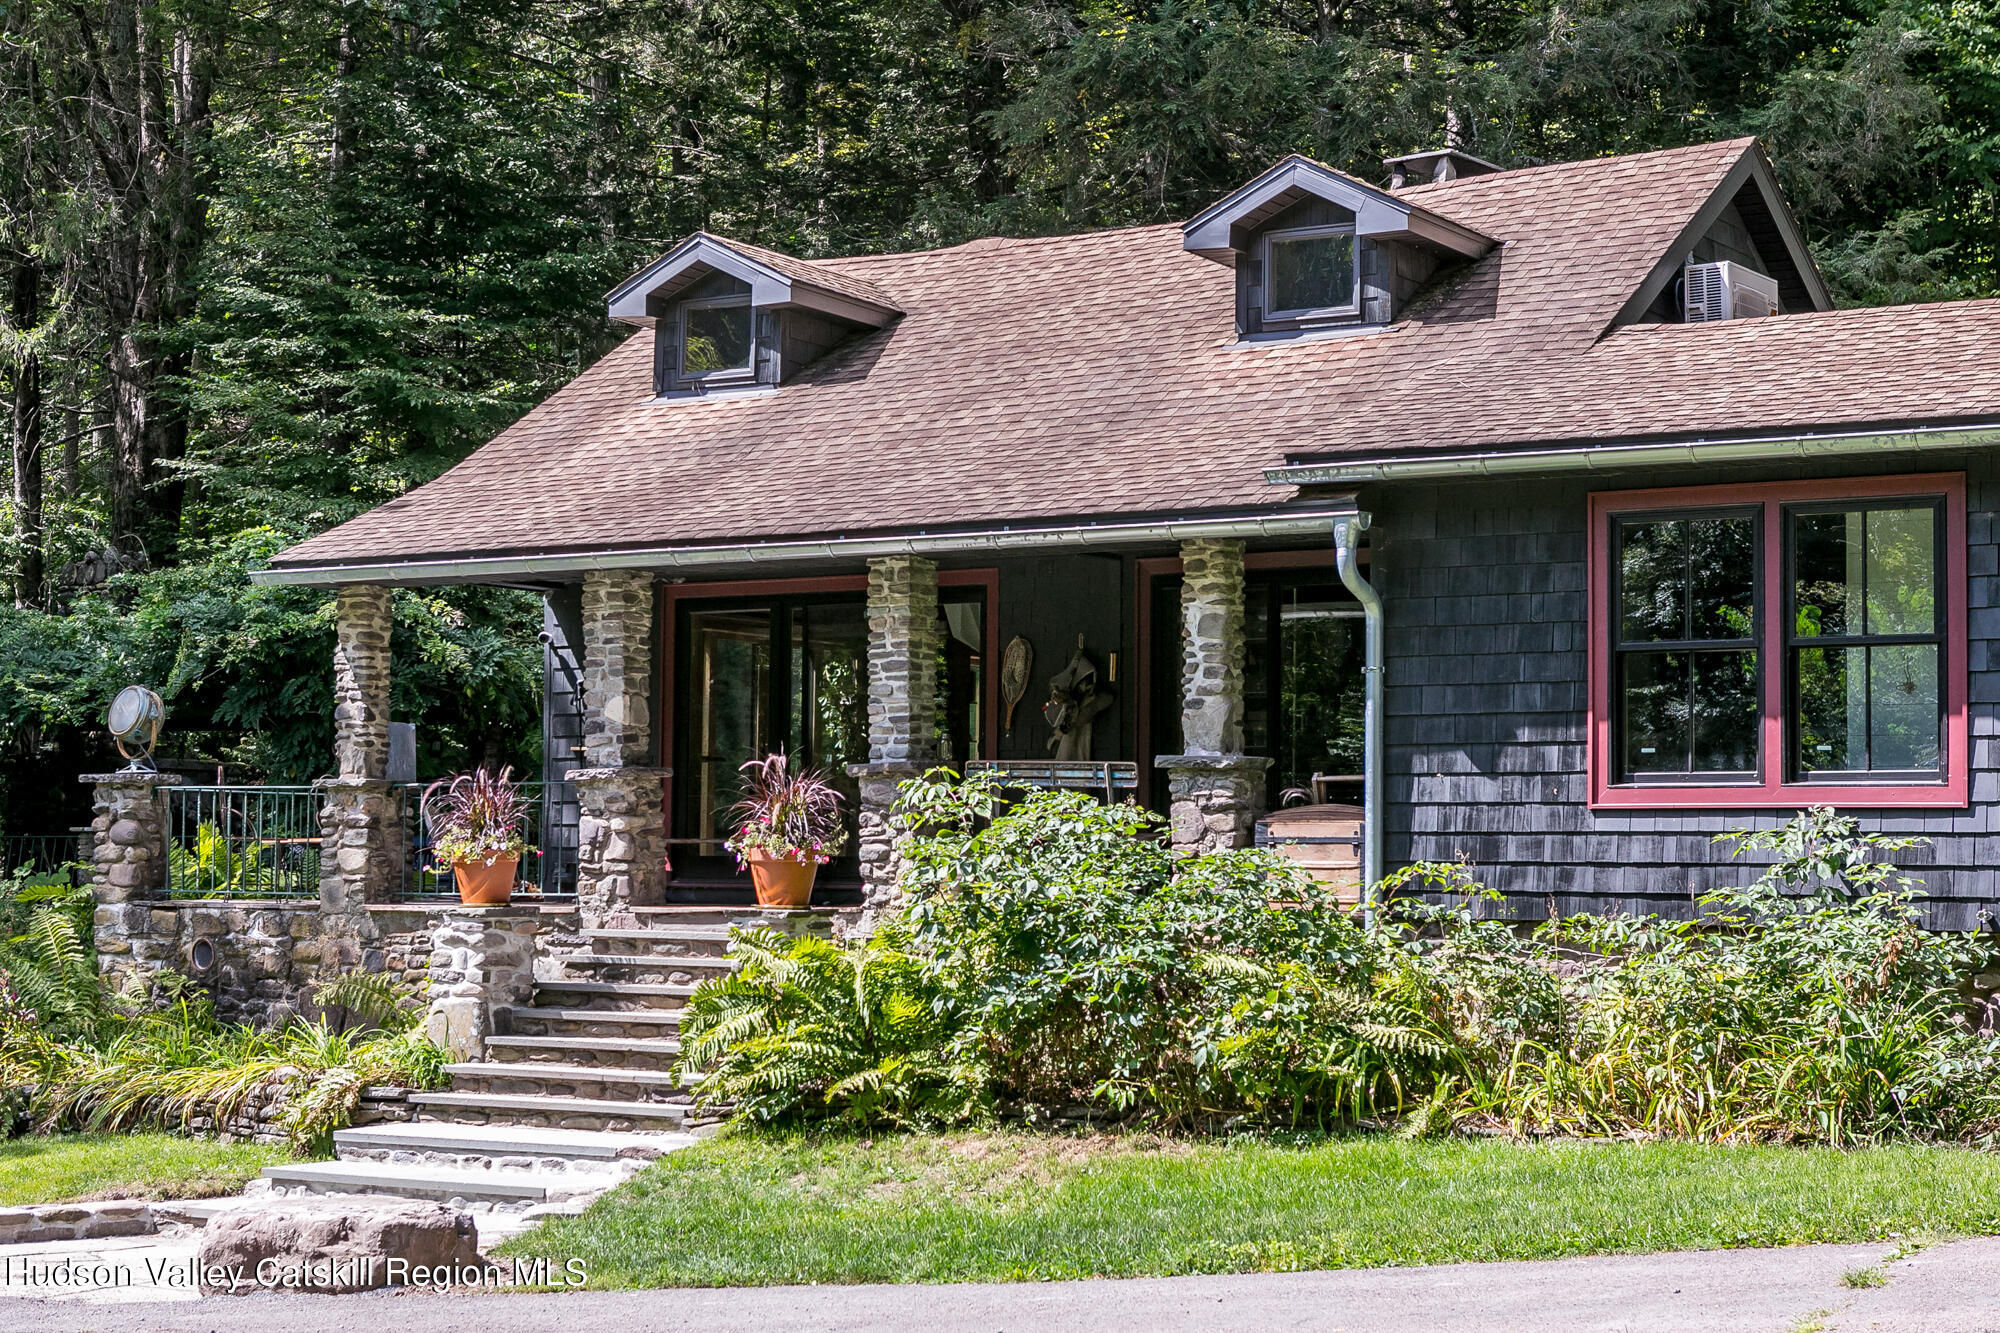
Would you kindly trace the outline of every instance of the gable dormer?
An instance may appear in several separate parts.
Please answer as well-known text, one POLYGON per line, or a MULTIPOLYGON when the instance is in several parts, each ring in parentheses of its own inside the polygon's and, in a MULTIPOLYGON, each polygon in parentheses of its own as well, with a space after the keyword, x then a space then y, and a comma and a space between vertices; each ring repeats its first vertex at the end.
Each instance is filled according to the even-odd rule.
POLYGON ((612 320, 655 329, 655 390, 663 397, 777 386, 791 379, 812 362, 859 333, 884 326, 902 312, 873 284, 822 265, 699 232, 610 293, 607 312, 612 320))
POLYGON ((1294 154, 1183 226, 1183 248, 1236 269, 1236 324, 1239 337, 1283 337, 1313 332, 1382 327, 1397 318, 1415 292, 1446 264, 1480 257, 1496 244, 1490 238, 1310 159, 1294 154))

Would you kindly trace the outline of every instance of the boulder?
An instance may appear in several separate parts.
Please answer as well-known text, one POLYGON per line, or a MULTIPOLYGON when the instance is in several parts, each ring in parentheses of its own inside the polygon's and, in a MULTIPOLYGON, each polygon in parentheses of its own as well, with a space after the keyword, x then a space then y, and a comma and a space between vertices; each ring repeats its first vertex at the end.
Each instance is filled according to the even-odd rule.
POLYGON ((451 1285, 473 1285, 487 1265, 478 1252, 475 1222, 469 1213, 432 1202, 329 1197, 292 1199, 220 1213, 204 1228, 199 1257, 200 1286, 205 1296, 277 1291, 352 1292, 406 1284, 439 1282, 440 1269, 451 1273, 451 1285))

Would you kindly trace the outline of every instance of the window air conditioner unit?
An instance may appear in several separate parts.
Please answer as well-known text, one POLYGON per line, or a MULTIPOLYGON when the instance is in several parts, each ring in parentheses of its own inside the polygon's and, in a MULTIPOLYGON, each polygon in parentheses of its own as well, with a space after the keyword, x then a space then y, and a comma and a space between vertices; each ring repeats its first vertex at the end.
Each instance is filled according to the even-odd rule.
POLYGON ((1779 312, 1779 290, 1776 280, 1734 263, 1725 261, 1687 265, 1684 270, 1684 320, 1689 323, 1722 321, 1733 319, 1774 315, 1779 312))

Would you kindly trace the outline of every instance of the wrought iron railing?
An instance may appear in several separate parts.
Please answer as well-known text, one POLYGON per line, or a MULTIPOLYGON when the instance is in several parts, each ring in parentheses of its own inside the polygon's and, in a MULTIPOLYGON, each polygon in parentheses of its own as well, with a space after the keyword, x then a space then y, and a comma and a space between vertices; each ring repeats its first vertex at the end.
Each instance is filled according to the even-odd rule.
POLYGON ((76 886, 88 878, 86 841, 76 832, 65 834, 12 834, 0 836, 0 880, 23 874, 31 884, 69 883, 76 886))
MULTIPOLYGON (((578 820, 572 783, 520 783, 522 798, 531 808, 526 827, 528 848, 521 861, 516 892, 554 898, 574 896, 576 889, 578 820)), ((450 866, 437 864, 433 852, 435 841, 420 799, 427 784, 405 784, 406 857, 401 895, 404 899, 457 898, 457 891, 450 866)))
POLYGON ((318 895, 321 857, 320 796, 310 787, 257 786, 228 787, 167 786, 167 895, 177 898, 300 898, 318 895))

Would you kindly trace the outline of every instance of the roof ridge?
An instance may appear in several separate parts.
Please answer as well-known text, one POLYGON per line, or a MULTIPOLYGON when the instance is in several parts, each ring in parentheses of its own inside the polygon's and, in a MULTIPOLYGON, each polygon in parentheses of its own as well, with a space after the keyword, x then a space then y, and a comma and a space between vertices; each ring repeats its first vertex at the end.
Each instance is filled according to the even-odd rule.
POLYGON ((1398 195, 1460 191, 1467 187, 1493 186, 1503 182, 1517 182, 1525 178, 1557 172, 1591 171, 1617 164, 1634 164, 1681 155, 1691 156, 1725 148, 1744 150, 1758 142, 1754 135, 1631 153, 1611 154, 1504 169, 1498 172, 1464 176, 1442 182, 1428 182, 1408 186, 1394 192, 1398 195))

